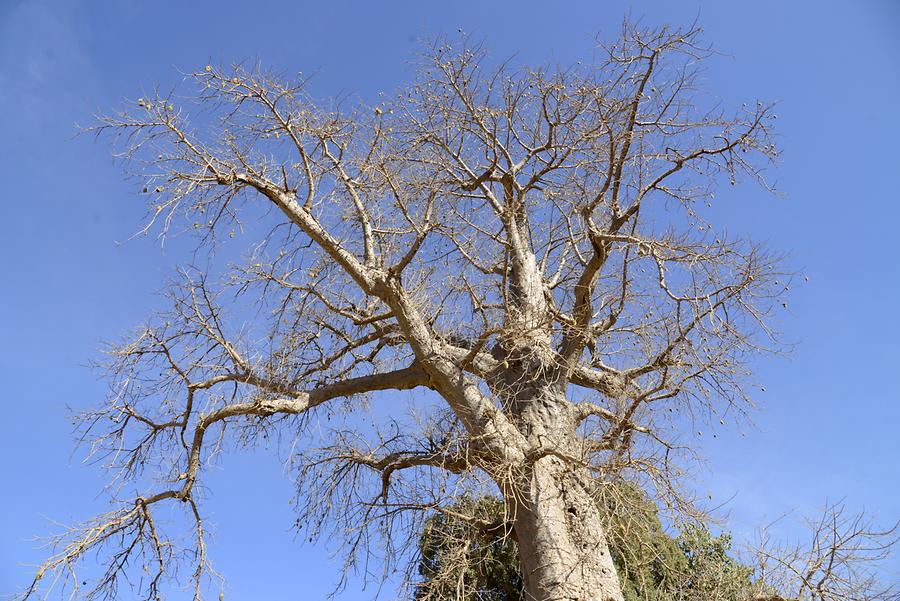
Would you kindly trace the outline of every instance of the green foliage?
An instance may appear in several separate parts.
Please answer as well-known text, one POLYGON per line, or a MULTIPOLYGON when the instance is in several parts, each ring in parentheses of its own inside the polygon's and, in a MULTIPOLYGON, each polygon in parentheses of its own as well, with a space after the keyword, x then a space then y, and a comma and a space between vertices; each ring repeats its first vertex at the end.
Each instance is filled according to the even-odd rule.
POLYGON ((664 530, 655 505, 635 486, 625 484, 604 488, 598 503, 604 510, 608 520, 607 534, 611 551, 621 582, 626 601, 650 600, 654 601, 673 598, 666 593, 678 587, 680 577, 687 569, 687 562, 677 543, 664 530))
MULTIPOLYGON (((626 601, 740 601, 751 584, 752 569, 742 565, 729 555, 732 542, 729 534, 714 535, 705 527, 694 524, 681 524, 677 537, 672 537, 664 529, 655 506, 637 487, 627 484, 603 487, 596 502, 607 518, 610 549, 620 576, 626 601)), ((415 601, 457 600, 474 601, 518 601, 522 599, 522 580, 519 572, 517 547, 513 538, 500 536, 505 519, 503 501, 487 496, 475 499, 467 497, 428 520, 419 541, 421 556, 419 572, 422 579, 415 591, 415 601), (474 527, 456 515, 464 515, 477 520, 483 528, 474 527)))
MULTIPOLYGON (((483 535, 467 523, 451 515, 438 513, 427 521, 419 542, 421 556, 419 572, 424 581, 417 588, 415 595, 417 601, 448 599, 487 601, 515 601, 521 598, 522 582, 518 567, 518 552, 515 543, 508 537, 483 535)), ((498 499, 486 496, 475 499, 463 497, 449 509, 454 512, 500 525, 503 520, 503 503, 498 499)))
POLYGON ((738 601, 751 586, 752 568, 742 565, 728 554, 732 544, 731 535, 726 533, 713 537, 708 529, 695 524, 686 524, 681 527, 677 543, 687 562, 687 567, 683 574, 681 589, 685 593, 677 599, 738 601))

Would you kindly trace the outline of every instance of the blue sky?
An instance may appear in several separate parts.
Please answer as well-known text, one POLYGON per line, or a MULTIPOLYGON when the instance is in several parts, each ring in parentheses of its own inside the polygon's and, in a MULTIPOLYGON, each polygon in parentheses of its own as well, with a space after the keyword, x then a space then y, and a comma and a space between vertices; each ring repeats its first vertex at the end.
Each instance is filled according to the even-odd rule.
MULTIPOLYGON (((811 279, 790 297, 789 313, 779 325, 796 347, 790 357, 762 360, 756 370, 766 389, 755 430, 726 432, 703 443, 709 462, 698 487, 729 503, 730 527, 741 538, 756 525, 790 511, 812 514, 827 500, 845 499, 850 507, 870 509, 887 522, 900 518, 900 368, 900 272, 897 234, 900 206, 895 178, 900 171, 900 3, 891 0, 710 2, 496 2, 486 7, 474 2, 233 2, 0 0, 0 199, 3 209, 0 371, 4 384, 0 445, 0 595, 16 590, 42 555, 28 538, 54 531, 49 519, 72 524, 102 509, 102 475, 74 454, 67 407, 86 408, 102 399, 105 385, 87 365, 99 356, 100 341, 118 339, 162 303, 159 292, 174 267, 188 261, 186 245, 177 241, 163 249, 152 238, 125 242, 138 227, 144 208, 103 145, 75 135, 75 125, 156 85, 177 83, 179 72, 214 62, 249 59, 287 70, 317 71, 311 87, 318 97, 350 93, 371 101, 407 81, 417 39, 461 28, 485 39, 495 58, 517 53, 522 62, 573 62, 592 53, 594 33, 611 34, 627 12, 649 24, 689 24, 696 16, 720 55, 708 64, 707 86, 727 107, 760 99, 777 101, 783 161, 776 178, 783 197, 770 197, 751 185, 722 191, 715 217, 734 233, 746 233, 790 254, 789 265, 811 279)), ((324 546, 300 545, 290 534, 289 485, 274 454, 259 452, 225 458, 207 481, 215 537, 209 553, 228 580, 227 599, 321 599, 336 582, 337 568, 324 546)), ((368 599, 374 594, 352 583, 341 599, 368 599)))

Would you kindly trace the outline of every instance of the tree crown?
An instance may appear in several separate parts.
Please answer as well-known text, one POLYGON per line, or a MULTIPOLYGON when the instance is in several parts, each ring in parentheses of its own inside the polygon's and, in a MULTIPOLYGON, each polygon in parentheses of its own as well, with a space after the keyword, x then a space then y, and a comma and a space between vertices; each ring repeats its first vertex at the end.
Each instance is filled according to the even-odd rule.
MULTIPOLYGON (((764 170, 778 155, 771 136, 772 107, 758 102, 731 113, 702 103, 695 94, 700 62, 708 55, 697 30, 645 29, 625 25, 621 36, 591 63, 562 68, 491 65, 479 43, 435 41, 410 85, 375 106, 315 103, 301 78, 283 78, 258 68, 208 66, 187 77, 195 95, 153 94, 101 119, 93 131, 109 136, 148 197, 150 228, 187 222, 206 242, 264 231, 249 247, 248 261, 229 266, 217 283, 204 269, 188 269, 170 291, 170 308, 111 351, 109 403, 84 417, 91 452, 116 473, 116 481, 144 483, 149 491, 132 497, 116 495, 117 509, 57 539, 59 550, 40 571, 31 591, 48 570, 71 574, 85 552, 112 547, 110 566, 86 596, 112 593, 124 568, 138 555, 150 576, 140 581, 151 599, 179 557, 153 515, 158 504, 180 500, 194 526, 193 576, 199 598, 208 567, 199 491, 203 468, 223 447, 257 442, 275 433, 292 437, 290 461, 297 479, 298 524, 312 532, 338 532, 347 542, 348 569, 377 540, 388 564, 415 547, 421 521, 459 495, 501 490, 513 497, 530 465, 550 456, 603 482, 617 476, 637 480, 671 508, 694 515, 696 509, 675 485, 680 468, 673 455, 692 446, 679 437, 679 417, 728 420, 750 407, 745 384, 748 357, 775 341, 766 319, 787 287, 776 257, 748 240, 730 239, 703 221, 701 209, 719 184, 746 177, 764 184, 764 170), (355 414, 366 394, 429 389, 437 404, 420 399, 408 418, 391 409, 368 427, 355 414)), ((471 501, 469 522, 479 525, 479 501, 471 501)))

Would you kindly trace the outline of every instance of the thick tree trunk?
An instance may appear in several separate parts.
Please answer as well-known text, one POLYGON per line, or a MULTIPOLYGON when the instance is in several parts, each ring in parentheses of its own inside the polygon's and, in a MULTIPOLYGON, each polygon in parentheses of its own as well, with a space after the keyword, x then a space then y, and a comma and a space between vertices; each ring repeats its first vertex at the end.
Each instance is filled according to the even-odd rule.
POLYGON ((579 457, 580 449, 575 408, 565 397, 565 389, 551 354, 546 351, 547 341, 522 339, 515 342, 512 348, 495 347, 492 352, 508 366, 491 381, 492 388, 502 399, 514 423, 526 440, 525 461, 508 471, 499 470, 494 479, 502 489, 513 521, 519 552, 526 601, 623 601, 623 594, 610 552, 599 511, 589 491, 590 476, 571 458, 579 457))
POLYGON ((577 475, 565 467, 559 458, 548 456, 535 461, 531 475, 530 488, 509 501, 513 511, 525 591, 526 601, 623 601, 623 595, 596 505, 577 475))

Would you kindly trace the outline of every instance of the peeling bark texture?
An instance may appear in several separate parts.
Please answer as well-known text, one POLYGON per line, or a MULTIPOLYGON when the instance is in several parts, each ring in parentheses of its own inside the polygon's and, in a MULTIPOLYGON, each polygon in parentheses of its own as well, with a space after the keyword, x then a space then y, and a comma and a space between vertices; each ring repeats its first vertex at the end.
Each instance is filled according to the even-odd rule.
MULTIPOLYGON (((146 599, 155 599, 170 575, 190 574, 198 600, 216 578, 206 551, 201 491, 208 466, 221 454, 244 446, 279 446, 295 485, 296 527, 304 539, 342 540, 346 569, 374 578, 403 567, 415 587, 414 551, 425 520, 461 499, 502 492, 518 547, 529 601, 621 601, 622 594, 591 490, 616 479, 648 484, 666 505, 694 517, 697 510, 680 491, 677 477, 694 439, 678 425, 705 415, 716 428, 751 408, 745 368, 751 355, 778 345, 766 323, 788 285, 777 258, 752 242, 713 231, 701 213, 719 183, 740 177, 758 181, 778 153, 771 139, 771 107, 758 103, 729 114, 698 109, 696 66, 708 53, 696 29, 642 28, 627 24, 592 63, 565 69, 498 63, 466 35, 429 46, 414 81, 377 105, 315 103, 301 78, 289 79, 256 67, 206 65, 186 78, 197 91, 180 107, 186 93, 139 98, 89 130, 110 139, 148 201, 148 233, 180 224, 198 233, 208 270, 185 270, 169 291, 167 307, 109 353, 109 402, 84 415, 82 435, 93 457, 115 473, 115 491, 148 485, 146 493, 117 501, 110 513, 61 534, 24 597, 36 594, 48 573, 72 583, 89 598, 115 596, 118 582, 134 581, 146 599), (184 509, 192 525, 195 553, 182 553, 156 515, 169 502, 184 509), (85 555, 108 562, 98 578, 83 586, 77 567, 85 555), (246 263, 217 265, 221 245, 242 245, 246 263)), ((498 525, 456 512, 452 519, 496 533, 498 525)))

